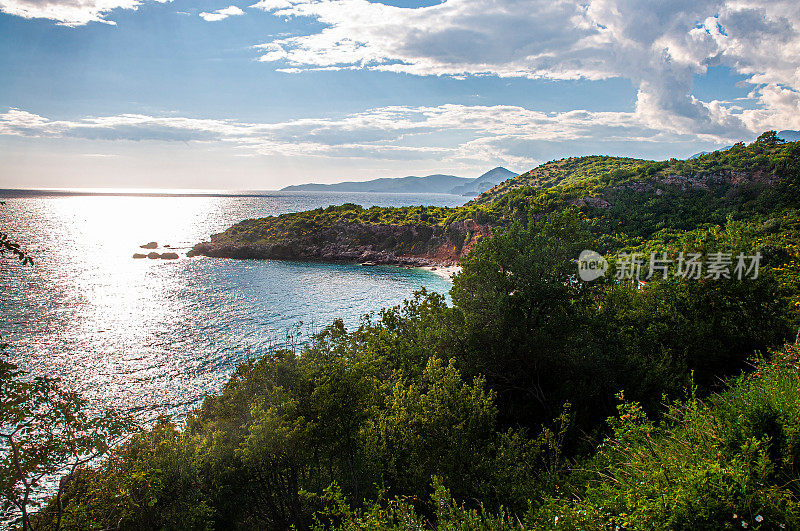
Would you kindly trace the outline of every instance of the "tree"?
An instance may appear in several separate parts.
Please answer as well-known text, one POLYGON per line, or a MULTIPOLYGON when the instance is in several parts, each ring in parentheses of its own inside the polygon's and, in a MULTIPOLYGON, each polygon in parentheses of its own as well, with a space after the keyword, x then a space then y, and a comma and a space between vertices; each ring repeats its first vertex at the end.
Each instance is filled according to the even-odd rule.
POLYGON ((575 212, 566 211, 532 223, 526 229, 517 224, 507 230, 479 243, 462 263, 464 270, 456 277, 451 294, 455 308, 463 317, 463 347, 454 347, 464 351, 457 357, 469 375, 484 375, 489 386, 498 393, 501 422, 535 427, 555 417, 565 401, 570 401, 580 410, 579 403, 573 398, 577 392, 593 401, 591 393, 600 380, 592 365, 598 361, 589 351, 591 343, 585 331, 592 300, 587 296, 599 281, 591 285, 576 280, 577 270, 576 260, 582 249, 590 248, 586 229, 575 212))
MULTIPOLYGON (((104 455, 123 435, 132 429, 132 423, 111 410, 95 414, 88 413, 87 402, 76 393, 62 390, 57 379, 48 377, 33 377, 5 359, 0 360, 0 511, 13 518, 15 514, 25 531, 32 529, 30 509, 37 504, 37 496, 49 490, 46 481, 64 473, 68 479, 81 467, 104 455)), ((0 232, 0 256, 11 253, 25 265, 34 263, 31 257, 5 233, 0 232)), ((60 528, 63 511, 61 497, 66 481, 61 481, 55 496, 56 528, 60 528)), ((0 356, 8 345, 3 342, 0 346, 0 356)))
MULTIPOLYGON (((31 508, 37 505, 37 498, 49 489, 46 480, 53 480, 62 473, 66 479, 72 477, 79 468, 101 457, 132 428, 131 422, 111 410, 96 414, 89 414, 86 401, 75 393, 60 388, 57 379, 46 377, 31 377, 11 363, 3 360, 0 364, 0 457, 0 491, 3 513, 18 513, 23 530, 31 529, 31 508)), ((67 481, 61 481, 54 497, 56 528, 60 528, 63 511, 61 496, 67 481)))
POLYGON ((756 144, 770 145, 774 145, 784 141, 778 137, 776 131, 771 130, 763 133, 756 139, 756 144))
POLYGON ((497 412, 494 403, 494 392, 486 389, 484 380, 479 377, 467 382, 456 368, 454 360, 447 361, 431 356, 420 379, 407 385, 400 381, 396 382, 387 401, 387 407, 375 424, 370 445, 374 446, 383 463, 384 479, 404 494, 425 498, 432 476, 441 476, 461 499, 471 498, 477 495, 488 474, 488 463, 497 412))
MULTIPOLYGON (((11 239, 7 233, 0 231, 0 256, 7 254, 11 254, 20 260, 25 265, 33 265, 33 259, 21 248, 20 244, 11 239)), ((4 204, 4 202, 0 202, 0 206, 4 204)))

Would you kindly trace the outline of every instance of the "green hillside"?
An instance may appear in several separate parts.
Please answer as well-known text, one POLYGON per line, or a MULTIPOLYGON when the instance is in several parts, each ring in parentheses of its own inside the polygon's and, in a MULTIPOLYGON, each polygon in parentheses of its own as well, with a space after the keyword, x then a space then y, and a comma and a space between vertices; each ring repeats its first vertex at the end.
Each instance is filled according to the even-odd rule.
POLYGON ((541 189, 561 185, 567 186, 591 181, 595 178, 617 170, 627 170, 646 163, 647 161, 631 158, 600 156, 583 157, 562 159, 546 163, 520 175, 507 180, 480 195, 474 202, 481 204, 487 204, 495 201, 510 191, 521 188, 528 188, 541 189))
POLYGON ((682 178, 691 183, 697 179, 716 175, 723 176, 729 172, 750 174, 749 179, 759 180, 755 173, 777 175, 788 170, 787 165, 796 152, 796 143, 783 142, 772 132, 768 132, 750 145, 739 143, 726 150, 718 151, 687 160, 650 161, 639 159, 603 156, 573 157, 549 162, 502 183, 476 198, 474 202, 478 204, 495 203, 510 192, 525 188, 528 193, 536 192, 559 185, 562 189, 597 193, 612 185, 618 185, 628 182, 649 182, 653 184, 677 184, 682 178), (673 182, 670 177, 680 179, 673 182))
POLYGON ((783 143, 769 133, 750 145, 738 144, 727 150, 707 154, 694 159, 653 162, 605 157, 582 157, 550 162, 506 182, 461 208, 458 216, 475 216, 503 225, 575 207, 591 222, 604 251, 615 252, 625 247, 641 245, 649 238, 675 238, 682 232, 724 223, 729 219, 767 224, 772 237, 782 230, 792 230, 798 203, 798 162, 800 143, 783 143))

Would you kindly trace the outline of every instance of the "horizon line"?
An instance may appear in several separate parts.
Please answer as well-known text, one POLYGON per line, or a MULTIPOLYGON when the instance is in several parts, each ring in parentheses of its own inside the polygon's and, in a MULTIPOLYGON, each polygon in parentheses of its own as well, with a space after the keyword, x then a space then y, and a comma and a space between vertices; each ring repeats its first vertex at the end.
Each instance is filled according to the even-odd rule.
POLYGON ((295 194, 299 193, 342 194, 387 194, 410 195, 454 195, 445 193, 425 192, 385 192, 363 191, 313 190, 236 190, 177 188, 137 188, 91 187, 71 187, 69 188, 0 188, 0 198, 17 197, 28 195, 99 196, 131 196, 154 197, 259 197, 277 193, 295 194))

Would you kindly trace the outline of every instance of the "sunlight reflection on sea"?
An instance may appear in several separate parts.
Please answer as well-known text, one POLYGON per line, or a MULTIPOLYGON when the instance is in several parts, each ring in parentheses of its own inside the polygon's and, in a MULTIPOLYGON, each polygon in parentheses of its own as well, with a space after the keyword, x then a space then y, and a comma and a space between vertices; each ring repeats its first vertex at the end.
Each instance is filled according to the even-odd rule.
POLYGON ((119 407, 149 421, 161 414, 181 416, 207 394, 218 391, 239 362, 268 352, 269 346, 281 342, 287 330, 301 321, 318 329, 339 317, 352 327, 364 313, 399 303, 421 287, 446 294, 450 284, 430 272, 389 267, 364 268, 357 265, 185 258, 187 248, 240 220, 349 202, 371 205, 435 204, 453 206, 463 203, 462 197, 442 195, 379 194, 277 193, 259 197, 39 196, 8 197, 0 210, 0 226, 23 244, 35 259, 35 266, 22 268, 10 260, 0 260, 0 334, 11 343, 10 356, 23 367, 37 374, 55 375, 96 403, 119 407), (135 260, 130 256, 149 240, 171 246, 182 256, 179 260, 135 260))

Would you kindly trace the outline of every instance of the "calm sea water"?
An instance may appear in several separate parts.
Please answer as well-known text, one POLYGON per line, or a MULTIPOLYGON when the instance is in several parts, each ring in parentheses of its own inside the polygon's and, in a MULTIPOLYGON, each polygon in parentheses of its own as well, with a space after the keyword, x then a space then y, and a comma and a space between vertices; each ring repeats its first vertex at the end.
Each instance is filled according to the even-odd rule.
POLYGON ((22 243, 35 259, 35 266, 22 268, 14 260, 0 260, 0 335, 11 344, 10 357, 32 373, 60 376, 65 386, 79 391, 93 402, 116 406, 146 421, 164 413, 180 417, 207 394, 219 390, 237 364, 285 342, 287 332, 298 325, 305 334, 341 317, 351 328, 366 313, 397 304, 420 288, 447 294, 450 284, 435 274, 418 269, 272 261, 245 261, 183 256, 188 247, 241 220, 350 202, 370 206, 434 205, 455 206, 465 202, 460 196, 397 194, 302 193, 278 192, 256 197, 27 196, 7 193, 0 211, 0 227, 22 243), (139 245, 151 241, 177 248, 182 259, 172 261, 131 259, 139 245))

